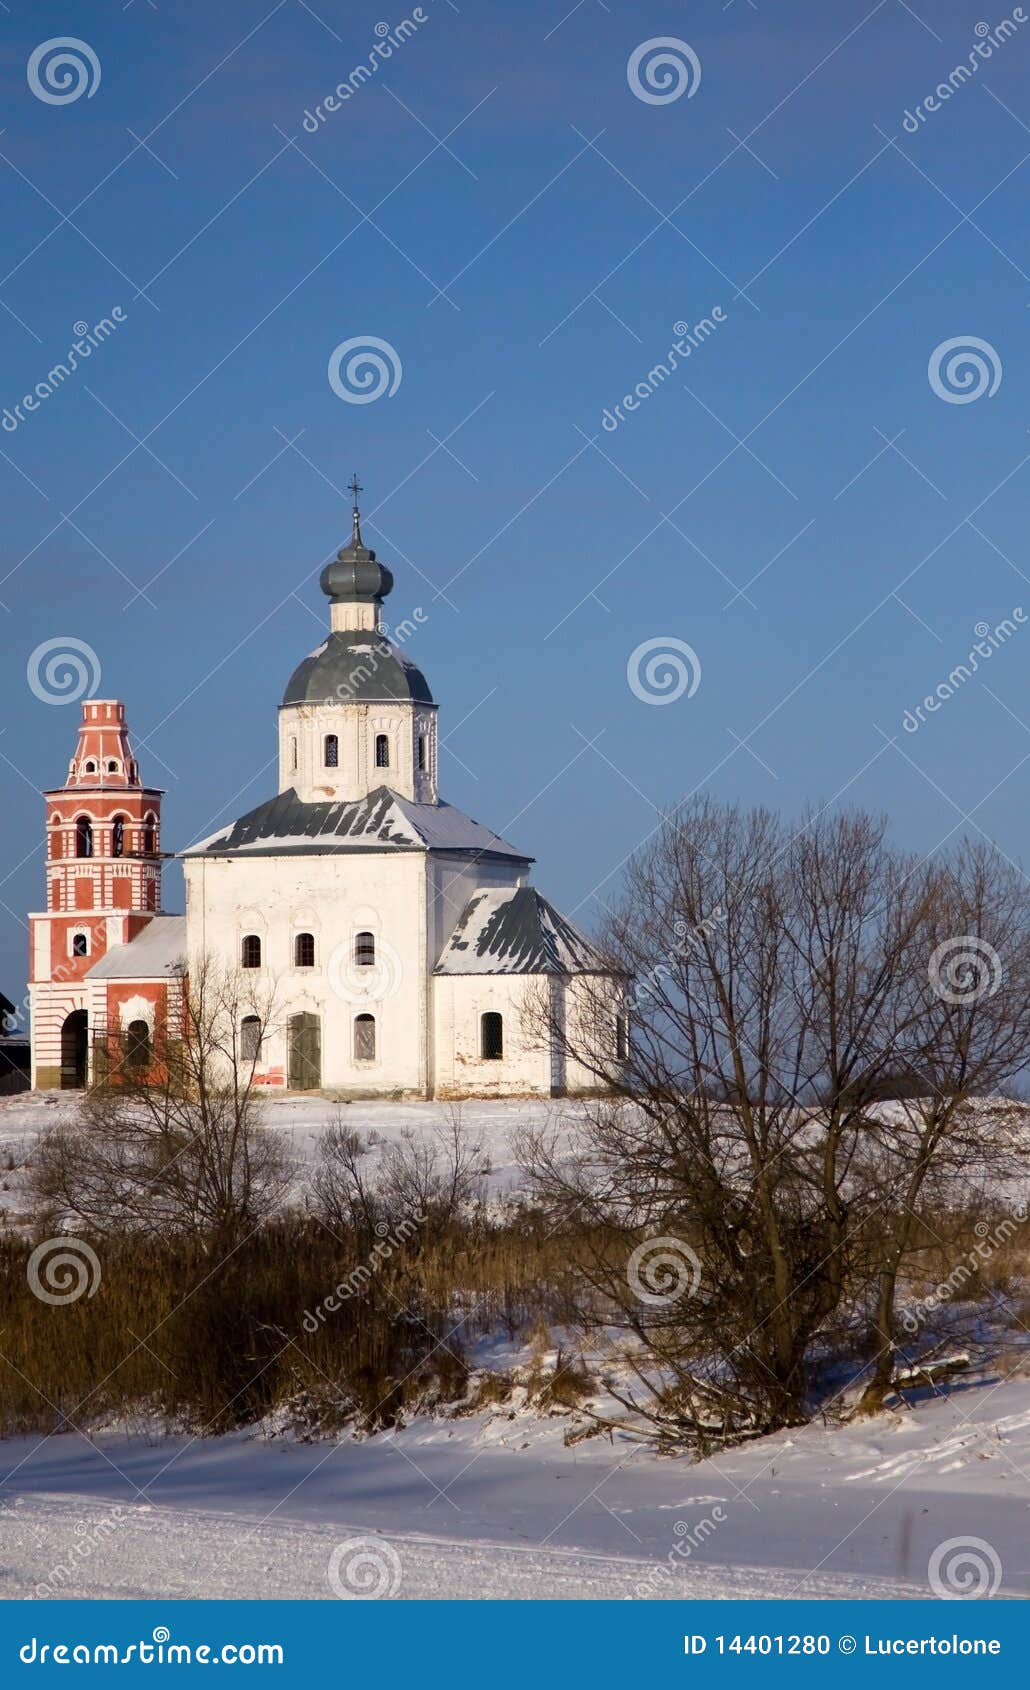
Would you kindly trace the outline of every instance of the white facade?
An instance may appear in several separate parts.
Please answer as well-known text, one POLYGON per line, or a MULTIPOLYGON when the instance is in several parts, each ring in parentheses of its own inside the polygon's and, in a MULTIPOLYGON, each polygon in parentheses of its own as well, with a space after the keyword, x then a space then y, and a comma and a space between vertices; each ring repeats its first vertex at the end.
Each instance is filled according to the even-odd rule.
POLYGON ((109 942, 102 980, 75 982, 67 1002, 92 1010, 90 1020, 150 1024, 146 980, 166 979, 183 953, 191 976, 210 966, 239 975, 245 998, 261 1011, 241 1019, 239 1034, 246 1055, 257 1049, 255 1080, 267 1088, 318 1090, 350 1097, 544 1096, 589 1088, 590 1075, 567 1070, 547 1030, 542 1005, 561 1019, 582 977, 604 975, 604 964, 587 941, 528 885, 532 858, 439 799, 437 708, 424 676, 381 628, 381 606, 393 578, 362 543, 356 507, 351 541, 321 575, 331 607, 329 636, 290 676, 279 715, 279 794, 183 853, 187 897, 185 925, 163 916, 128 942, 109 942), (144 982, 138 995, 126 983, 144 982))

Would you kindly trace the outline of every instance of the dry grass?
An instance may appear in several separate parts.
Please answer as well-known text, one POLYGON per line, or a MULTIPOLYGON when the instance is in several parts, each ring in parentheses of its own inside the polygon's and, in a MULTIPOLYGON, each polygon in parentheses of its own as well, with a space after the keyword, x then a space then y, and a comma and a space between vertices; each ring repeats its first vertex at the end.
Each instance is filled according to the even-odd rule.
MULTIPOLYGON (((94 1426, 114 1418, 150 1417, 200 1434, 263 1422, 304 1437, 333 1436, 346 1427, 365 1434, 400 1423, 418 1411, 476 1412, 525 1404, 545 1413, 573 1413, 599 1388, 580 1355, 555 1346, 554 1329, 574 1330, 587 1293, 582 1269, 603 1242, 586 1230, 554 1231, 531 1211, 520 1210, 491 1225, 480 1215, 416 1234, 368 1269, 377 1235, 324 1227, 313 1217, 297 1216, 266 1224, 222 1259, 199 1239, 84 1238, 99 1258, 102 1273, 95 1294, 58 1306, 39 1300, 26 1280, 31 1241, 0 1238, 0 1435, 94 1426), (469 1374, 468 1350, 477 1337, 500 1334, 531 1347, 527 1364, 508 1372, 469 1374)), ((953 1321, 980 1322, 1012 1341, 1030 1325, 1026 1293, 1030 1228, 999 1207, 928 1219, 903 1292, 905 1305, 926 1298, 916 1335, 905 1343, 914 1355, 953 1321)), ((826 1357, 856 1358, 861 1314, 855 1309, 838 1331, 826 1333, 826 1357)))
POLYGON ((911 1295, 918 1297, 932 1296, 936 1290, 946 1289, 948 1300, 978 1303, 1018 1297, 1030 1271, 1030 1221, 1017 1219, 1013 1209, 986 1203, 967 1210, 933 1212, 921 1223, 905 1278, 911 1295))
MULTIPOLYGON (((370 1432, 396 1423, 415 1410, 460 1401, 469 1391, 465 1346, 472 1337, 502 1329, 515 1337, 537 1320, 560 1320, 571 1252, 526 1215, 504 1226, 454 1224, 432 1241, 415 1238, 366 1273, 369 1240, 334 1234, 307 1217, 265 1225, 222 1261, 208 1254, 200 1240, 87 1239, 101 1262, 96 1293, 56 1307, 38 1299, 26 1280, 30 1243, 10 1238, 0 1243, 0 1435, 92 1425, 115 1416, 150 1414, 195 1432, 216 1432, 270 1418, 310 1436, 329 1434, 348 1424, 370 1432)), ((572 1374, 555 1390, 572 1393, 572 1374)))

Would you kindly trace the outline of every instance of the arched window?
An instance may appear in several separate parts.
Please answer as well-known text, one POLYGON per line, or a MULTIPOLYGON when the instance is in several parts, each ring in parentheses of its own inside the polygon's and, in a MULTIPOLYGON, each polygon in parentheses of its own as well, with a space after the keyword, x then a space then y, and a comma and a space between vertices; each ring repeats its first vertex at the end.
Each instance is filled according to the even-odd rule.
POLYGON ((315 949, 314 936, 310 933, 305 933, 296 934, 294 945, 294 962, 296 967, 310 968, 315 966, 315 949))
POLYGON ((88 949, 88 942, 87 935, 83 932, 78 932, 73 935, 72 950, 73 957, 85 957, 89 954, 88 949))
POLYGON ((156 831, 153 816, 148 816, 145 820, 142 835, 142 849, 144 854, 148 856, 154 855, 156 850, 156 831))
POLYGON ((94 774, 97 770, 97 765, 95 761, 91 759, 86 762, 84 766, 84 772, 88 774, 94 774))
POLYGON ((85 816, 79 816, 76 821, 76 856, 80 858, 88 858, 93 856, 93 833, 92 824, 89 818, 85 816))
POLYGON ((616 1060, 621 1061, 627 1060, 629 1055, 629 1025, 628 1016, 624 1014, 617 1014, 616 1019, 616 1060))
POLYGON ((481 1017, 481 1057, 486 1060, 499 1060, 503 1058, 503 1022, 501 1014, 496 1012, 486 1012, 481 1017))
POLYGON ((327 734, 324 740, 324 766, 328 768, 338 767, 339 759, 339 749, 338 736, 334 734, 327 734))
POLYGON ((417 767, 420 772, 425 770, 426 766, 426 741, 424 735, 419 735, 417 742, 417 767))
POLYGON ((261 1020, 256 1014, 243 1017, 241 1024, 240 1051, 242 1060, 249 1062, 255 1062, 260 1057, 261 1047, 261 1020))
POLYGON ((376 1029, 375 1018, 369 1014, 360 1014, 354 1019, 354 1060, 372 1062, 376 1057, 376 1029))
POLYGON ((259 936, 253 934, 249 934, 243 937, 241 952, 241 963, 243 968, 250 969, 259 968, 261 964, 261 940, 259 936))
POLYGON ((150 1030, 146 1021, 139 1019, 129 1023, 126 1033, 125 1049, 127 1067, 133 1070, 143 1070, 150 1066, 151 1054, 150 1030))
POLYGON ((296 771, 298 764, 298 744, 296 736, 290 738, 290 767, 291 771, 296 771))
POLYGON ((371 932, 364 931, 358 933, 355 937, 354 960, 357 967, 366 968, 375 967, 376 956, 375 937, 371 932))
POLYGON ((389 742, 388 735, 380 734, 375 737, 375 767, 380 768, 386 768, 390 767, 389 742))
POLYGON ((114 760, 108 760, 107 765, 107 773, 118 773, 118 763, 114 760))
POLYGON ((121 857, 124 852, 124 820, 120 816, 113 819, 112 830, 112 856, 121 857))

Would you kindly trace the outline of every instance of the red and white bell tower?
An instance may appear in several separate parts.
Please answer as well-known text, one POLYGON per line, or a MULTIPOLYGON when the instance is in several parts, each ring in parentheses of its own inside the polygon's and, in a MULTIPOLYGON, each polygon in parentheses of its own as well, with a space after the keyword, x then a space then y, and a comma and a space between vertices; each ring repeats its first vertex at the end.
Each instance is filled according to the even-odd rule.
POLYGON ((88 1076, 92 995, 86 975, 112 947, 128 944, 160 910, 161 872, 160 841, 161 791, 142 786, 120 701, 91 699, 83 704, 76 748, 64 787, 45 792, 47 910, 30 915, 30 985, 33 1086, 40 1088, 83 1086, 88 1076))

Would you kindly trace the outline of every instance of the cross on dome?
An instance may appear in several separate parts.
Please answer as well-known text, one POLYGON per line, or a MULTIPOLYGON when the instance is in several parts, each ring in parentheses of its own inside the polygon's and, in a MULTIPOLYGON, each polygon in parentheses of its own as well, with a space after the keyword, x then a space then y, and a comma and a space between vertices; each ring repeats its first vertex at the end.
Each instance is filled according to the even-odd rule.
POLYGON ((358 546, 362 544, 360 529, 360 514, 358 501, 359 495, 364 489, 359 482, 355 471, 348 486, 352 494, 353 503, 352 508, 352 529, 351 546, 358 546))

